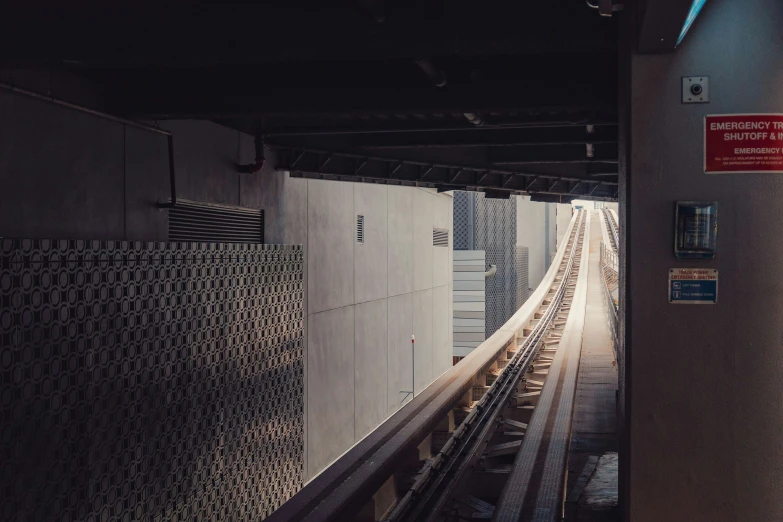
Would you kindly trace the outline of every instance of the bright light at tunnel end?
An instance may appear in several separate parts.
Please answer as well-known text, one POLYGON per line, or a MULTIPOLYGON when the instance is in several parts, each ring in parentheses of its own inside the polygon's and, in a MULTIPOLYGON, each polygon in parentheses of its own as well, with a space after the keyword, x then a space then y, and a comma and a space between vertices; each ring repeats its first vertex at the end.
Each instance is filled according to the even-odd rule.
POLYGON ((681 43, 700 11, 706 2, 706 0, 693 0, 692 4, 678 38, 676 45, 677 46, 681 43))

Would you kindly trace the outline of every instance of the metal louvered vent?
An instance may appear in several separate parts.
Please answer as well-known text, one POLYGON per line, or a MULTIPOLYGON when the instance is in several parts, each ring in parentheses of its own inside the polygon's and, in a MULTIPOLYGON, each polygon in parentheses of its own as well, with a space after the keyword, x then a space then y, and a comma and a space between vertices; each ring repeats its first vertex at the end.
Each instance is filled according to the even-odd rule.
POLYGON ((446 229, 433 229, 433 246, 442 247, 449 247, 449 231, 446 229))
POLYGON ((364 243, 364 215, 357 215, 356 239, 358 243, 364 243))
POLYGON ((250 243, 259 244, 263 243, 264 216, 263 210, 212 204, 182 200, 178 200, 176 206, 170 209, 169 218, 169 241, 176 242, 250 243))

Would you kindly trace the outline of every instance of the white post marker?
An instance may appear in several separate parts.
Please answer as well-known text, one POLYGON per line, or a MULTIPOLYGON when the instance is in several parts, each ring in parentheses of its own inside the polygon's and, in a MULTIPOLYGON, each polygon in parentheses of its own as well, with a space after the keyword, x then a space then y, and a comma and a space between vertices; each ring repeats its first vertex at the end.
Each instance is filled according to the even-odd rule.
POLYGON ((412 333, 411 337, 412 355, 412 394, 415 399, 415 337, 412 333))

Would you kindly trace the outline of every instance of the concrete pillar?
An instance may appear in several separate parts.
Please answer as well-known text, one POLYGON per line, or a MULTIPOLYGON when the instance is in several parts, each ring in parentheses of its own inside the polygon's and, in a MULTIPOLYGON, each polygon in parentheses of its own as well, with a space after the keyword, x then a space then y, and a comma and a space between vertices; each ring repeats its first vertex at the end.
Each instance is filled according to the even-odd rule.
POLYGON ((629 446, 625 457, 629 500, 626 519, 641 522, 665 520, 699 522, 783 520, 783 240, 783 174, 740 174, 706 175, 703 171, 703 119, 706 114, 749 113, 783 113, 783 4, 778 0, 709 0, 679 48, 672 54, 631 56, 630 144, 631 148, 626 205, 629 220, 627 260, 628 306, 626 319, 627 433, 629 446), (673 256, 673 209, 675 200, 717 200, 719 204, 718 255, 713 261, 678 261, 673 256), (715 305, 672 305, 667 302, 667 270, 676 267, 706 267, 719 269, 719 302, 715 305), (680 87, 682 76, 709 76, 710 103, 681 104, 680 87))

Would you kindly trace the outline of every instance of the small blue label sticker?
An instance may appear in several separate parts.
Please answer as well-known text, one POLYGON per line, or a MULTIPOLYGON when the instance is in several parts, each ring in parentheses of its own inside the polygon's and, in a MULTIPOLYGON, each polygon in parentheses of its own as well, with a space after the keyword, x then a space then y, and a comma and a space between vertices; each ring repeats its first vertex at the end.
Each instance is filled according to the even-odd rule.
POLYGON ((669 302, 676 304, 715 304, 717 301, 718 271, 714 269, 670 269, 669 274, 669 302))

